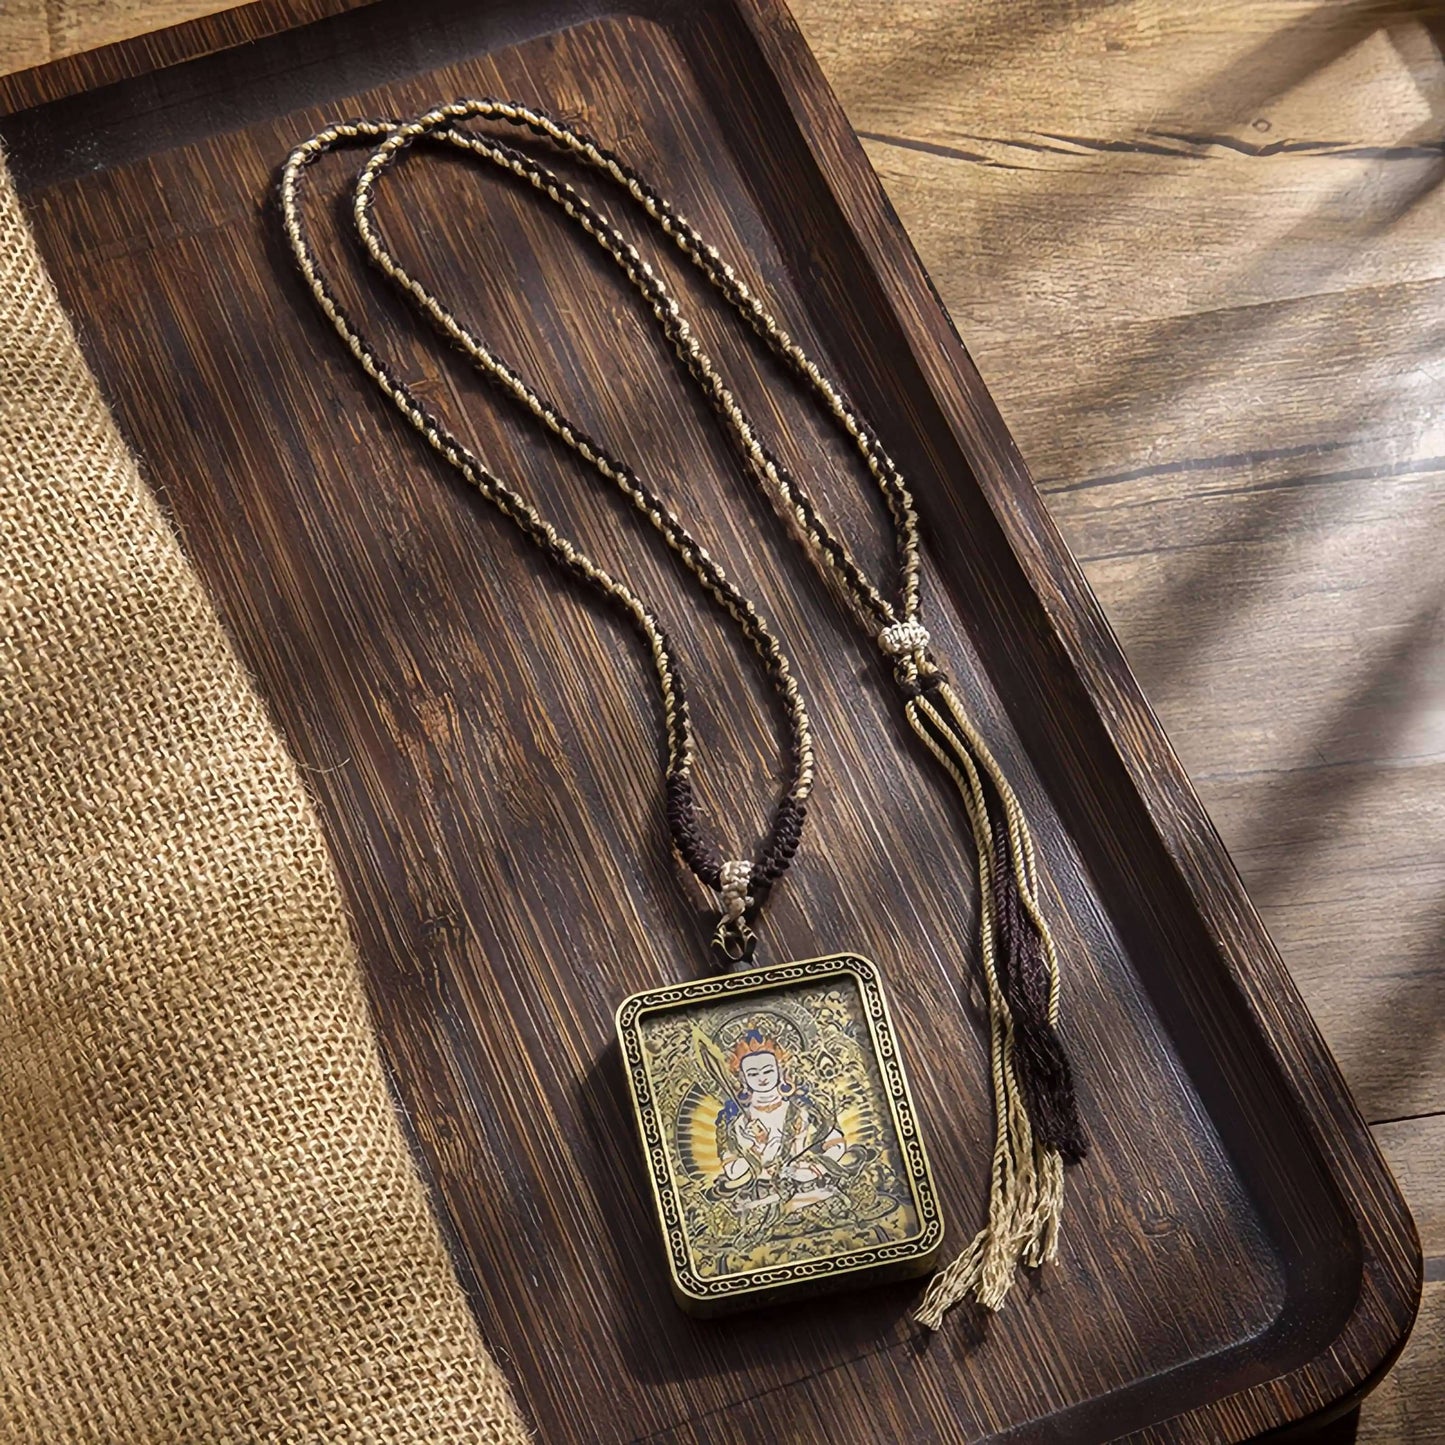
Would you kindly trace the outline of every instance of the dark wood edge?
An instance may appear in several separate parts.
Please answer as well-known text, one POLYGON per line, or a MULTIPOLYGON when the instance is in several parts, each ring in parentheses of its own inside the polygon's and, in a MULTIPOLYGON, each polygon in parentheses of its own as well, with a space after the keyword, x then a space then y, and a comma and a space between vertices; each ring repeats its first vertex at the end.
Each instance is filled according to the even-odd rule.
MULTIPOLYGON (((1026 570, 1051 629, 1101 720, 1117 759, 1204 917, 1218 918, 1221 892, 1240 943, 1230 947, 1229 929, 1217 929, 1225 964, 1280 1054, 1281 1067, 1305 1104, 1308 1126, 1322 1156, 1349 1185, 1348 1201, 1365 1244, 1358 1304, 1332 1342, 1301 1367, 1168 1421, 1167 1439, 1189 1425, 1210 1429, 1210 1438, 1241 1439, 1240 1426, 1248 1417, 1279 1420, 1281 1408, 1299 1412, 1265 1438, 1297 1438, 1299 1428, 1322 1425, 1355 1407, 1389 1370, 1406 1342, 1423 1286, 1423 1260, 1414 1224, 1349 1090, 1232 866, 1219 870, 1228 854, 1130 669, 1112 628, 1046 508, 993 402, 974 401, 974 416, 959 410, 960 395, 987 396, 962 342, 835 96, 782 0, 730 0, 777 76, 799 129, 825 158, 824 180, 898 313, 914 318, 933 344, 917 359, 965 452, 987 446, 1005 462, 999 473, 979 472, 976 481, 1015 553, 1031 560, 1026 570), (879 250, 879 235, 895 248, 906 273, 895 282, 879 250), (1341 1390, 1339 1353, 1367 1361, 1341 1390), (1382 1212, 1367 1220, 1356 1204, 1360 1193, 1371 1196, 1382 1212), (1327 1395, 1318 1389, 1327 1364, 1336 1376, 1327 1395), (1134 753, 1119 744, 1125 734, 1136 743, 1134 753)), ((249 4, 0 78, 0 117, 146 74, 371 4, 376 0, 255 0, 249 4)))
POLYGON ((1223 1423, 1248 1402, 1279 1419, 1284 1381, 1297 1385, 1292 1401, 1317 1398, 1298 1418, 1319 1424, 1355 1406, 1399 1357, 1416 1314, 1423 1284, 1423 1257, 1413 1219, 1341 1074, 1233 867, 1217 867, 1229 855, 1129 666, 1115 634, 1047 508, 853 130, 796 25, 776 0, 733 0, 777 74, 798 126, 825 158, 822 174, 898 312, 918 318, 935 345, 918 359, 955 432, 974 455, 983 439, 1007 459, 1007 471, 998 477, 981 471, 976 479, 1016 554, 1034 561, 1026 569, 1052 629, 1104 723, 1110 743, 1203 915, 1217 917, 1221 892, 1243 946, 1228 947, 1228 930, 1219 929, 1225 963, 1280 1052, 1282 1068, 1305 1102, 1309 1128, 1324 1159, 1352 1185, 1347 1200, 1365 1242, 1357 1305, 1333 1341, 1306 1364, 1171 1423, 1223 1423), (1338 1376, 1337 1354, 1347 1351, 1367 1362, 1344 1387, 1322 1396, 1313 1381, 1326 1365, 1338 1376), (873 237, 882 234, 907 262, 902 284, 894 284, 873 237), (1378 1202, 1382 1212, 1366 1219, 1357 1206, 1361 1193, 1378 1202), (977 415, 963 416, 956 399, 967 394, 977 415), (1136 743, 1134 754, 1118 744, 1124 733, 1136 743), (803 110, 799 96, 817 99, 817 109, 803 110))
POLYGON ((0 116, 134 78, 376 2, 372 0, 253 0, 249 3, 173 26, 0 77, 0 116))
MULTIPOLYGON (((1248 1445, 1307 1445, 1311 1442, 1319 1442, 1329 1428, 1358 1415, 1362 1402, 1383 1380, 1397 1362, 1408 1340, 1402 1338, 1397 1347, 1358 1385, 1347 1394, 1303 1418, 1267 1431, 1255 1437, 1248 1445)), ((1352 1432, 1347 1438, 1353 1441, 1354 1436, 1352 1432)))
POLYGON ((1318 1439, 1322 1432, 1359 1412, 1362 1402, 1384 1379, 1397 1362, 1408 1340, 1402 1337, 1397 1346, 1361 1382, 1345 1395, 1296 1421, 1276 1427, 1256 1437, 1249 1445, 1305 1445, 1318 1439))

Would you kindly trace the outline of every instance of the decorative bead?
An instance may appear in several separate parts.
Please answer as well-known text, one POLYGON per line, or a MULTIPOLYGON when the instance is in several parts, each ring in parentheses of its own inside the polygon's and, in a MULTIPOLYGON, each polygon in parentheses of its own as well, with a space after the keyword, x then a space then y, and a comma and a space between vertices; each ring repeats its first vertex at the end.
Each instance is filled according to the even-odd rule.
POLYGON ((752 871, 752 863, 740 860, 725 860, 722 865, 720 875, 720 889, 722 921, 723 925, 735 924, 743 919, 749 902, 749 888, 752 871))

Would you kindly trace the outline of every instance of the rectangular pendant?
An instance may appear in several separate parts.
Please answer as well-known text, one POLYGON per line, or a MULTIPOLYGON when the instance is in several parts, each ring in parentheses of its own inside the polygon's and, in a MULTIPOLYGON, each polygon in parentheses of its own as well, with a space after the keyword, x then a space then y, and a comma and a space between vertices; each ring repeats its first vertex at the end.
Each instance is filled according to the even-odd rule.
POLYGON ((876 966, 855 954, 840 954, 648 989, 622 1001, 615 1022, 676 1299, 689 1314, 710 1315, 817 1292, 927 1273, 941 1244, 943 1227, 916 1115, 876 966))

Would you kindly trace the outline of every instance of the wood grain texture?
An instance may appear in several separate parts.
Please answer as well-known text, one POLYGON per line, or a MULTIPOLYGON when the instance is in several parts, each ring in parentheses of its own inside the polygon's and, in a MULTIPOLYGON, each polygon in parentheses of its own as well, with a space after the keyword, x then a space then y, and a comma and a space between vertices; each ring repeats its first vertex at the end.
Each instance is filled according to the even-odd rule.
MULTIPOLYGON (((44 6, 40 2, 0 8, 0 58, 7 72, 39 65, 50 59, 53 53, 47 26, 44 6)), ((129 18, 130 23, 145 28, 142 20, 149 21, 150 17, 132 14, 129 18)))
POLYGON ((1376 1126, 1375 1135, 1412 1208, 1425 1256, 1427 1275, 1435 1275, 1445 1282, 1445 1116, 1435 1115, 1376 1126))
MULTIPOLYGON (((1120 637, 1368 1117, 1387 1121, 1445 1106, 1441 924, 1445 914, 1445 569, 1442 564, 1445 266, 1445 81, 1437 6, 1195 5, 872 7, 803 1, 797 8, 807 33, 1120 637)), ((1410 1442, 1445 1439, 1440 1285, 1432 1283, 1406 1359, 1364 1412, 1361 1439, 1410 1442)), ((1441 1272, 1434 1222, 1445 1204, 1438 1150, 1400 1148, 1402 1131, 1438 1138, 1440 1115, 1377 1129, 1441 1272)))
MULTIPOLYGON (((800 5, 800 19, 1072 544, 1371 1118, 1436 1111, 1443 1091, 1439 1025, 1440 750, 1438 522, 1442 489, 1438 423, 1440 63, 1426 13, 1375 6, 1164 7, 1156 3, 1106 8, 891 6, 800 5)), ((942 1384, 908 1377, 922 1393, 904 1438, 999 1427, 942 1384)), ((853 1377, 864 1401, 902 1398, 897 1362, 886 1356, 853 1377)), ((146 235, 173 244, 223 222, 203 204, 146 235)), ((1439 1354, 1426 1325, 1401 1369, 1408 1400, 1439 1354)), ((134 239, 83 232, 75 243, 122 249, 134 239)), ((863 768, 871 755, 846 736, 829 740, 863 768)), ((834 1400, 843 1378, 832 1370, 811 1399, 834 1400)), ((435 1124, 419 1118, 434 1153, 449 1146, 435 1124)), ((346 752, 321 750, 312 767, 341 767, 346 752)), ((243 555, 191 537, 236 569, 243 555)), ((446 398, 465 396, 463 384, 436 380, 446 398)), ((117 373, 154 364, 125 354, 117 373)), ((645 787, 627 816, 647 818, 645 787)))
POLYGON ((212 0, 122 0, 9 0, 0 11, 0 112, 86 92, 132 76, 265 37, 301 23, 365 6, 371 0, 255 0, 239 6, 218 5, 212 0))

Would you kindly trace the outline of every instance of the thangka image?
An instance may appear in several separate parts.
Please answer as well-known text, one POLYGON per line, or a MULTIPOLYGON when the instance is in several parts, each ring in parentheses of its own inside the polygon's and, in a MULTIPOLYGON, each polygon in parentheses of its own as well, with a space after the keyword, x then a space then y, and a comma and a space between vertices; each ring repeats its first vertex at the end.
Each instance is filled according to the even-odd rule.
POLYGON ((671 1123, 666 1136, 694 1269, 700 1277, 714 1277, 836 1255, 913 1237, 919 1226, 857 985, 837 978, 655 1017, 643 1025, 648 1070, 661 1118, 671 1123))

